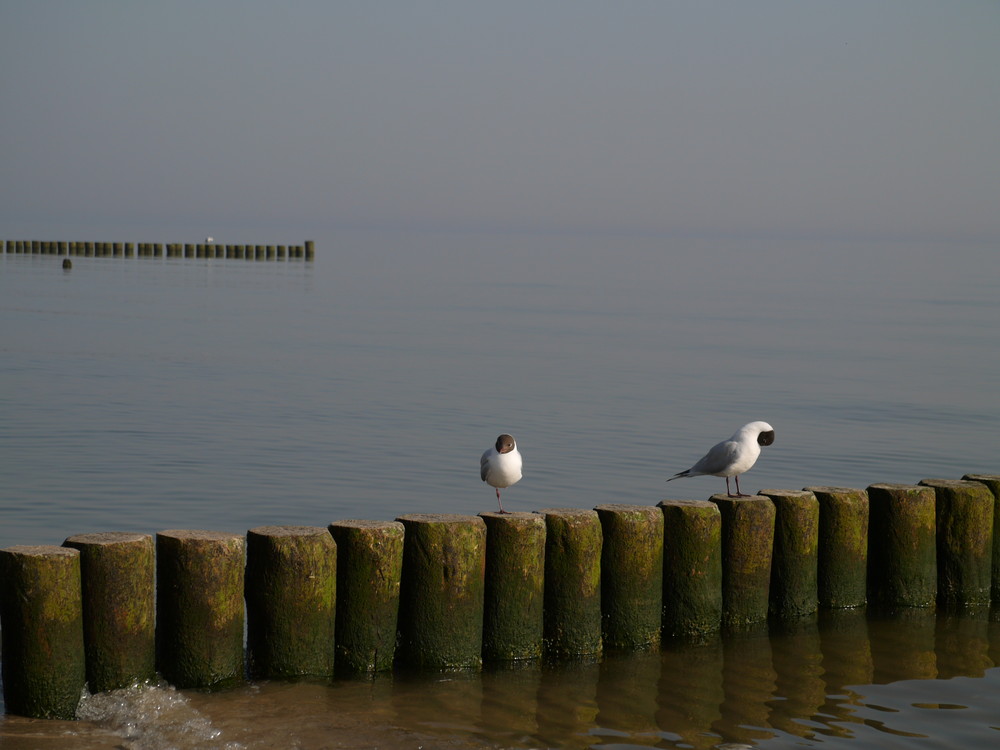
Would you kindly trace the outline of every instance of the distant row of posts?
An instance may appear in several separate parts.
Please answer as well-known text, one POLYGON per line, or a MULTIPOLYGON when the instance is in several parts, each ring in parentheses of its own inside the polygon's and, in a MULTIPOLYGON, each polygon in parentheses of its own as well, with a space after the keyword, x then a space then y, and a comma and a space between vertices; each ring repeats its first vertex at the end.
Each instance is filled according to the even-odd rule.
POLYGON ((258 245, 218 244, 207 241, 203 243, 166 243, 97 242, 46 241, 5 240, 6 254, 18 254, 126 258, 136 257, 259 260, 273 261, 278 260, 302 260, 311 261, 315 259, 315 241, 307 240, 303 245, 258 245))
POLYGON ((665 500, 654 506, 607 504, 592 509, 550 508, 531 513, 463 515, 411 514, 392 521, 339 520, 328 527, 278 526, 251 529, 246 535, 176 529, 151 535, 115 532, 70 536, 62 546, 17 546, 0 550, 0 598, 4 695, 9 712, 36 717, 73 718, 84 685, 98 693, 160 676, 180 688, 219 688, 251 678, 276 679, 372 673, 398 666, 431 670, 480 669, 483 663, 538 659, 596 659, 605 651, 659 648, 664 640, 700 640, 813 617, 820 611, 871 607, 884 614, 919 609, 974 610, 1000 601, 1000 475, 969 475, 960 480, 926 479, 915 485, 875 484, 865 489, 808 487, 801 491, 765 490, 748 499, 715 495, 707 501, 665 500))

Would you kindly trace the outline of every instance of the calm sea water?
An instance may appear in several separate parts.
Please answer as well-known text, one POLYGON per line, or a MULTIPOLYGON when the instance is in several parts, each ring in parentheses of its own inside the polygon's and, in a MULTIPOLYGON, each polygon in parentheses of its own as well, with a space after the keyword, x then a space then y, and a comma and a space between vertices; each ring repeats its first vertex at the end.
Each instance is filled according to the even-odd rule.
MULTIPOLYGON (((762 418, 776 427, 776 440, 741 482, 744 491, 823 485, 857 486, 1000 471, 1000 313, 998 248, 983 245, 408 233, 342 233, 317 237, 315 263, 81 258, 65 273, 56 257, 0 255, 0 544, 57 543, 77 532, 195 528, 235 531, 271 524, 323 525, 344 518, 390 519, 409 512, 478 512, 495 508, 495 495, 478 479, 478 456, 505 430, 516 437, 525 462, 524 480, 503 493, 509 511, 618 502, 653 504, 666 497, 704 498, 724 488, 724 480, 711 477, 664 483, 746 422, 762 418)), ((63 239, 197 241, 175 235, 118 237, 113 234, 63 239)), ((219 242, 302 241, 298 238, 217 236, 219 242)))

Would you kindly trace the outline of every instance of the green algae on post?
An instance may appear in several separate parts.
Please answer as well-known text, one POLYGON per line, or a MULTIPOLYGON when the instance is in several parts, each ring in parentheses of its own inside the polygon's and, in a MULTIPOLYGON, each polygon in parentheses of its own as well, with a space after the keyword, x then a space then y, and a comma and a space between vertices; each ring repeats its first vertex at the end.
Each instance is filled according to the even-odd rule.
POLYGON ((658 505, 664 515, 663 630, 664 637, 695 638, 719 631, 721 625, 722 605, 721 515, 716 503, 699 500, 663 500, 658 505))
POLYGON ((867 492, 862 489, 831 487, 806 487, 803 491, 810 491, 817 497, 820 506, 818 580, 820 608, 848 608, 864 606, 867 600, 868 538, 869 506, 867 492))
POLYGON ((989 604, 991 593, 993 549, 994 499, 992 492, 985 484, 976 481, 941 479, 924 479, 918 484, 931 487, 935 490, 938 581, 938 603, 947 607, 989 604))
POLYGON ((34 718, 73 720, 86 681, 79 551, 55 546, 15 546, 0 550, 0 620, 2 624, 2 661, 4 698, 7 712, 34 718))
POLYGON ((595 508, 601 523, 603 538, 601 561, 602 579, 602 631, 605 647, 634 650, 657 646, 661 639, 663 580, 663 512, 655 506, 620 504, 601 504, 595 508))
POLYGON ((236 534, 195 530, 167 530, 156 534, 157 572, 157 666, 160 673, 173 685, 180 688, 205 688, 228 687, 243 680, 244 579, 245 537, 236 534))
POLYGON ((992 493, 994 498, 993 538, 994 542, 992 556, 992 584, 991 599, 995 602, 1000 602, 1000 540, 1000 502, 1000 475, 976 474, 965 474, 962 479, 979 482, 986 485, 992 493))
POLYGON ((543 631, 544 578, 546 532, 544 519, 536 513, 511 513, 485 512, 480 514, 486 525, 487 534, 483 646, 483 658, 488 661, 506 661, 538 658, 542 655, 543 631))
POLYGON ((480 669, 482 664, 482 644, 486 539, 485 523, 479 517, 454 514, 410 514, 397 518, 405 527, 399 615, 399 655, 404 663, 412 667, 431 669, 480 669))
POLYGON ((770 583, 770 614, 783 619, 795 619, 816 613, 818 606, 819 504, 815 494, 807 491, 777 490, 765 489, 757 494, 768 497, 776 506, 773 556, 770 583))
POLYGON ((247 534, 246 598, 248 663, 252 674, 265 679, 293 678, 302 676, 333 677, 337 588, 337 546, 327 528, 306 526, 265 526, 249 530, 247 534))
POLYGON ((719 494, 709 498, 720 508, 722 522, 723 594, 723 625, 729 629, 747 628, 767 621, 769 607, 769 593, 775 522, 775 507, 771 500, 764 496, 737 498, 719 494))
POLYGON ((546 528, 544 613, 544 639, 546 652, 557 658, 589 657, 602 654, 601 563, 603 540, 601 524, 596 511, 580 509, 551 508, 537 511, 545 518, 546 528))
POLYGON ((925 486, 885 483, 878 483, 867 487, 870 507, 868 586, 871 602, 888 608, 907 607, 934 607, 937 597, 937 554, 935 509, 936 505, 934 488, 925 486))
POLYGON ((94 693, 123 688, 155 677, 155 566, 153 537, 148 534, 118 532, 73 535, 66 539, 63 545, 80 551, 87 681, 90 691, 94 693))
POLYGON ((336 669, 349 674, 369 673, 391 669, 395 656, 405 526, 397 521, 341 520, 330 524, 329 530, 337 544, 337 573, 338 601, 336 616, 336 669))

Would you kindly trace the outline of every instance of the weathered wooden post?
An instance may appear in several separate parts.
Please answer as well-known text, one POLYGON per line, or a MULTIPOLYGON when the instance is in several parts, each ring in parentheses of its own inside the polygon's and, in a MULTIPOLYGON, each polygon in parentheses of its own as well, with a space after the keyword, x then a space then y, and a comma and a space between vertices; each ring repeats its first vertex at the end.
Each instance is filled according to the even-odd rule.
POLYGON ((722 600, 721 516, 718 506, 712 502, 699 500, 663 500, 658 505, 664 517, 663 630, 664 637, 696 638, 718 631, 721 625, 722 600))
POLYGON ((989 488, 994 498, 992 570, 992 590, 991 599, 995 602, 1000 602, 1000 475, 976 474, 967 474, 963 476, 963 480, 980 482, 989 488))
POLYGON ((334 673, 337 565, 337 545, 326 528, 302 526, 265 526, 249 530, 247 536, 246 596, 248 661, 252 674, 267 679, 278 679, 305 676, 332 677, 334 673))
POLYGON ((867 490, 870 506, 868 576, 869 597, 872 602, 887 608, 908 607, 934 607, 937 597, 937 555, 936 546, 935 493, 932 487, 901 484, 880 483, 869 486, 867 490))
POLYGON ((286 256, 286 247, 283 245, 278 245, 276 249, 276 255, 278 260, 284 260, 286 256))
POLYGON ((482 664, 482 645, 486 540, 486 526, 480 517, 453 514, 410 514, 397 518, 405 526, 404 559, 401 580, 399 623, 399 650, 402 661, 413 667, 437 669, 480 669, 482 664))
POLYGON ((2 674, 6 709, 11 713, 37 718, 73 719, 86 681, 79 554, 77 550, 53 546, 15 546, 0 550, 0 621, 2 625, 2 674))
POLYGON ((825 608, 847 608, 863 606, 867 600, 867 571, 869 507, 867 493, 862 489, 830 487, 805 487, 805 491, 813 492, 820 504, 819 537, 819 566, 818 571, 819 605, 825 608))
POLYGON ((601 562, 603 535, 597 511, 577 509, 551 508, 538 511, 546 520, 546 534, 544 609, 544 638, 546 652, 559 658, 600 655, 602 651, 601 577, 601 562))
POLYGON ((775 506, 769 498, 761 495, 747 498, 735 498, 719 494, 709 498, 719 506, 722 521, 723 595, 723 625, 730 629, 745 628, 766 622, 769 608, 769 593, 775 522, 775 506))
POLYGON ((602 577, 602 631, 605 647, 634 650, 658 646, 661 639, 661 623, 662 619, 664 522, 662 510, 655 506, 620 504, 601 504, 595 508, 601 523, 603 537, 601 563, 602 577))
POLYGON ((938 602, 946 607, 989 604, 991 592, 993 549, 994 497, 986 485, 976 481, 941 479, 924 479, 918 484, 934 488, 936 505, 938 588, 938 602))
POLYGON ((507 661, 538 658, 542 655, 545 553, 546 531, 544 518, 534 513, 511 513, 486 512, 479 514, 486 526, 486 557, 483 644, 483 659, 489 661, 507 661))
POLYGON ((785 619, 796 619, 816 613, 818 606, 818 562, 820 510, 818 500, 812 492, 783 490, 761 490, 758 494, 769 497, 776 507, 773 557, 770 582, 770 613, 774 616, 785 619))
POLYGON ((313 240, 307 240, 304 244, 304 257, 306 261, 314 260, 315 254, 315 244, 313 240))
POLYGON ((155 566, 153 537, 148 534, 119 532, 74 535, 66 539, 63 546, 79 550, 82 581, 83 621, 87 679, 90 691, 94 693, 123 688, 155 677, 155 566))
POLYGON ((348 673, 364 673, 391 669, 395 657, 404 539, 404 525, 396 521, 343 520, 330 524, 329 530, 336 542, 338 555, 337 574, 338 600, 336 627, 336 669, 348 673))
POLYGON ((243 679, 244 570, 245 540, 242 535, 198 530, 167 530, 156 534, 157 562, 157 665, 160 672, 171 684, 181 688, 204 688, 229 686, 243 679))

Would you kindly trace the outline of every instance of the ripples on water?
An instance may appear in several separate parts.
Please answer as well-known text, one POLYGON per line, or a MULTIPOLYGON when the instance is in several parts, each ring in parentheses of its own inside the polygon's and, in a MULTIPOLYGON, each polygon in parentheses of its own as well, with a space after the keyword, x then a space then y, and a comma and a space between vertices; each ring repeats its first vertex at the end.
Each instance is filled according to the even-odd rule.
POLYGON ((777 440, 742 483, 748 489, 906 482, 1000 471, 995 425, 1000 421, 1000 302, 994 293, 1000 258, 994 248, 921 245, 401 234, 318 237, 316 263, 80 258, 68 274, 52 256, 0 257, 0 458, 4 463, 0 544, 59 543, 70 534, 112 530, 149 531, 189 527, 241 532, 258 525, 322 525, 343 518, 391 519, 408 512, 478 512, 492 507, 489 489, 478 480, 478 457, 502 430, 514 434, 525 457, 525 478, 507 493, 512 510, 622 502, 653 504, 667 497, 707 497, 720 489, 722 480, 702 477, 666 485, 664 480, 751 419, 765 419, 777 427, 777 440))
MULTIPOLYGON (((79 258, 67 274, 52 257, 0 257, 0 544, 57 543, 76 533, 201 528, 240 532, 258 525, 323 524, 346 518, 390 519, 409 512, 481 512, 496 501, 478 479, 478 457, 502 430, 514 434, 525 457, 525 478, 503 496, 512 511, 618 502, 653 504, 668 496, 706 497, 721 489, 721 478, 664 483, 745 422, 763 418, 776 426, 777 440, 742 482, 743 489, 853 486, 1000 471, 1000 360, 999 255, 993 247, 886 244, 442 235, 340 235, 318 239, 315 264, 79 258)), ((971 747, 996 738, 996 648, 983 621, 863 625, 850 619, 847 625, 700 648, 608 659, 600 664, 421 679, 398 677, 332 686, 261 684, 217 696, 152 689, 90 701, 94 719, 63 727, 8 717, 1 722, 3 747, 34 748, 33 731, 49 742, 70 731, 72 747, 305 747, 646 746, 703 748, 758 740, 766 746, 904 746, 909 733, 930 735, 920 747, 971 747), (906 658, 879 656, 898 637, 906 658)))
POLYGON ((214 694, 147 686, 89 697, 82 703, 79 722, 38 722, 10 716, 0 722, 0 739, 5 749, 126 747, 132 750, 294 748, 476 748, 726 748, 742 744, 766 748, 992 748, 1000 739, 1000 624, 981 616, 951 617, 920 611, 899 618, 869 619, 864 612, 842 612, 792 626, 770 636, 743 635, 704 645, 669 644, 659 653, 610 654, 601 661, 544 666, 535 664, 470 673, 385 675, 373 680, 340 680, 330 684, 264 682, 214 694))

